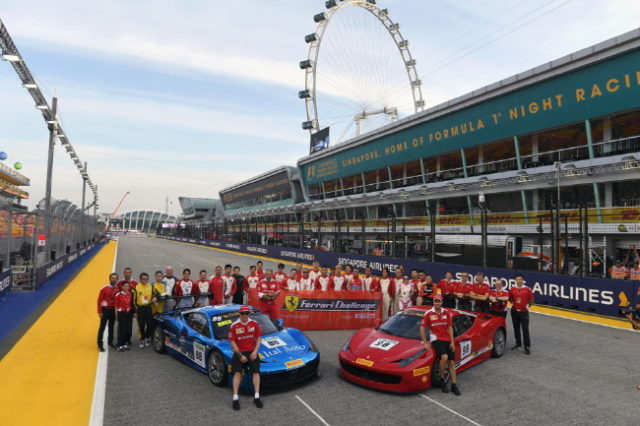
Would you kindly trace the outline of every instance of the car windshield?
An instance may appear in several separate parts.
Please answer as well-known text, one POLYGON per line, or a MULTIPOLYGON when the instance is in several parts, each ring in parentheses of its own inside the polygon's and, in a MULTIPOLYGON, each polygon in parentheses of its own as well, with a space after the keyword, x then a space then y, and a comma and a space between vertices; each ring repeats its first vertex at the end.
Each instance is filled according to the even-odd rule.
MULTIPOLYGON (((396 336, 419 340, 421 339, 419 327, 424 315, 422 312, 408 310, 396 314, 379 327, 379 331, 396 336)), ((427 331, 427 339, 428 337, 428 329, 427 331)))
MULTIPOLYGON (((239 312, 229 312, 224 314, 212 316, 212 322, 216 339, 220 340, 228 338, 229 329, 232 323, 239 319, 239 312)), ((259 312, 251 312, 250 318, 258 323, 263 335, 274 333, 278 331, 278 328, 268 316, 259 312)))

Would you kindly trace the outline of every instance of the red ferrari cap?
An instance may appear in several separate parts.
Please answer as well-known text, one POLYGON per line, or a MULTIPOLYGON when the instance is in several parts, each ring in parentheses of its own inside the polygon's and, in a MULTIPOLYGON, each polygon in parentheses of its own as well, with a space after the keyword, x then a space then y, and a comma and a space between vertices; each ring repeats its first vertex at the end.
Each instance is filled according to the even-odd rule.
POLYGON ((244 305, 240 307, 239 312, 250 312, 251 310, 251 309, 248 305, 244 305))
POLYGON ((434 300, 438 300, 442 301, 443 299, 441 295, 439 294, 438 294, 434 296, 433 299, 434 300))

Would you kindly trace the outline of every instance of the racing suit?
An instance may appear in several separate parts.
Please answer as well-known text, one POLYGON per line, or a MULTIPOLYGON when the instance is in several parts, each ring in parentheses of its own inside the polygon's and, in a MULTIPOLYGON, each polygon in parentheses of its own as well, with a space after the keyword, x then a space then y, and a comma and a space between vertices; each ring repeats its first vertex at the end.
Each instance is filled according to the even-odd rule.
POLYGON ((228 304, 232 303, 233 295, 236 291, 237 286, 235 278, 230 274, 223 274, 223 279, 225 283, 225 289, 224 291, 225 295, 224 304, 228 304))
MULTIPOLYGON (((200 294, 207 293, 212 293, 211 288, 211 281, 204 279, 206 280, 200 280, 196 283, 199 290, 200 294)), ((210 304, 211 296, 200 296, 197 301, 196 305, 200 307, 204 306, 208 306, 210 304)))
MULTIPOLYGON (((182 296, 199 295, 199 290, 196 284, 191 280, 181 280, 176 283, 173 289, 173 296, 182 296)), ((190 307, 194 305, 193 297, 182 297, 178 299, 176 305, 176 309, 190 307)))
POLYGON ((345 275, 335 276, 335 274, 332 278, 332 288, 336 291, 341 291, 346 289, 346 278, 343 276, 345 275))
POLYGON ((219 305, 224 303, 224 288, 225 284, 222 276, 214 276, 210 280, 211 285, 210 287, 213 294, 213 298, 212 298, 210 303, 213 305, 219 305))
MULTIPOLYGON (((166 293, 169 295, 173 295, 173 289, 178 280, 175 276, 164 276, 163 281, 166 287, 166 293)), ((165 312, 170 311, 174 309, 176 305, 176 301, 171 299, 166 301, 165 302, 165 312)))
POLYGON ((299 286, 299 281, 296 279, 288 278, 281 287, 285 290, 292 291, 298 290, 299 286))
POLYGON ((379 286, 378 279, 374 276, 370 275, 372 276, 366 276, 362 278, 363 284, 363 290, 366 291, 370 291, 372 292, 379 291, 379 286))
POLYGON ((306 278, 304 277, 299 280, 298 285, 298 290, 313 290, 314 288, 314 281, 309 277, 306 278))
POLYGON ((320 291, 326 291, 331 290, 331 277, 327 275, 320 275, 316 278, 315 285, 315 290, 320 291))
POLYGON ((248 294, 252 289, 256 289, 259 282, 261 278, 256 274, 251 274, 246 276, 245 285, 244 291, 245 290, 244 301, 245 305, 248 301, 248 294))
POLYGON ((392 278, 388 277, 384 277, 379 279, 379 285, 382 295, 382 322, 389 318, 390 310, 392 301, 395 294, 395 288, 394 283, 392 278))

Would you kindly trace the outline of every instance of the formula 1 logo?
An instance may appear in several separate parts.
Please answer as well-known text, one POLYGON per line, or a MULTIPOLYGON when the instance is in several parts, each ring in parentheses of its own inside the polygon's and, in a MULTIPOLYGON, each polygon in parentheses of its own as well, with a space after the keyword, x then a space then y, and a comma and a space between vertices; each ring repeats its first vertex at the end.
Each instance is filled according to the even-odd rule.
POLYGON ((289 312, 293 312, 298 308, 300 301, 300 297, 296 295, 287 295, 285 299, 285 306, 289 312))

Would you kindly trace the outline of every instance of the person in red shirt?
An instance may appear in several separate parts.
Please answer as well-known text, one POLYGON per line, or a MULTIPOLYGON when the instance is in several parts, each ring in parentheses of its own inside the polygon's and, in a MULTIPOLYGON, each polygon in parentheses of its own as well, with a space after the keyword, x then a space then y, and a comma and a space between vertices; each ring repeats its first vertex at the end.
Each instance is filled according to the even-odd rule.
POLYGON ((288 277, 285 271, 285 266, 282 262, 277 265, 277 270, 274 274, 274 276, 275 280, 279 282, 281 286, 284 284, 288 277))
POLYGON ((245 278, 245 289, 244 287, 245 295, 245 300, 248 300, 248 295, 251 290, 256 289, 258 284, 261 279, 258 275, 256 271, 256 266, 251 265, 250 268, 250 273, 245 278))
POLYGON ((472 307, 472 302, 470 298, 470 294, 472 285, 468 280, 468 273, 462 271, 461 276, 461 280, 454 285, 454 293, 457 299, 458 303, 458 309, 463 310, 471 311, 472 307))
POLYGON ((117 350, 120 352, 127 350, 129 350, 129 346, 132 332, 132 326, 134 311, 133 296, 130 290, 130 283, 126 281, 122 283, 122 290, 115 295, 114 302, 114 307, 117 313, 118 329, 118 346, 117 350))
POLYGON ((331 283, 331 278, 329 275, 326 267, 322 267, 320 270, 320 274, 316 277, 315 283, 315 287, 314 287, 316 291, 325 291, 332 290, 331 283))
POLYGON ((433 281, 433 277, 429 274, 425 275, 424 271, 420 271, 419 274, 420 278, 423 283, 419 291, 419 295, 422 299, 422 305, 433 306, 433 298, 438 292, 438 287, 433 281))
POLYGON ((250 319, 251 308, 245 304, 239 308, 240 318, 230 326, 228 339, 229 339, 234 354, 232 360, 231 371, 233 374, 233 401, 232 406, 234 410, 240 410, 238 392, 243 370, 247 366, 252 373, 255 394, 254 395, 254 403, 258 408, 262 408, 263 404, 260 398, 259 392, 260 384, 260 360, 257 355, 261 344, 261 338, 262 332, 258 322, 250 319))
POLYGON ((453 279, 453 272, 447 271, 445 274, 445 278, 440 280, 437 286, 441 293, 443 297, 443 307, 448 308, 456 308, 456 298, 454 294, 455 281, 453 279))
POLYGON ((470 290, 470 298, 475 301, 474 311, 479 312, 485 313, 489 313, 489 294, 491 290, 489 284, 484 282, 485 278, 485 274, 481 272, 477 272, 475 276, 475 281, 470 290))
POLYGON ((446 383, 443 379, 448 363, 448 368, 452 383, 451 390, 457 397, 461 394, 457 386, 457 381, 455 361, 455 346, 452 322, 452 315, 451 311, 442 308, 442 296, 438 294, 433 298, 434 303, 433 307, 425 313, 420 326, 420 332, 423 345, 426 351, 430 351, 433 348, 440 359, 439 366, 438 382, 436 385, 440 387, 446 394, 449 390, 446 383), (426 328, 428 328, 430 333, 430 337, 428 342, 426 335, 426 328))
POLYGON ((128 267, 125 267, 123 271, 123 279, 119 281, 116 285, 116 289, 118 292, 122 290, 122 285, 125 281, 130 283, 130 291, 134 291, 133 290, 137 284, 137 282, 136 281, 132 279, 133 272, 132 268, 128 267))
POLYGON ((263 279, 265 275, 265 271, 263 269, 264 265, 262 261, 258 260, 256 263, 257 268, 256 271, 257 274, 261 280, 263 279))
POLYGON ((495 289, 491 290, 489 296, 489 301, 491 302, 490 309, 490 313, 494 315, 499 316, 506 317, 507 311, 506 313, 507 304, 509 297, 509 292, 504 289, 504 280, 500 279, 495 282, 495 289))
POLYGON ((296 273, 296 279, 299 280, 302 278, 303 272, 303 265, 300 263, 296 263, 295 267, 296 273))
POLYGON ((113 343, 114 339, 115 312, 114 307, 114 299, 117 292, 116 290, 116 286, 118 279, 118 273, 111 273, 109 276, 109 284, 104 286, 100 289, 97 304, 97 310, 100 320, 100 324, 97 339, 97 344, 100 352, 104 352, 103 339, 104 330, 108 325, 108 345, 113 348, 115 348, 113 343))
POLYGON ((530 354, 530 346, 531 348, 529 329, 529 308, 534 302, 534 296, 530 288, 524 285, 524 278, 520 273, 515 276, 516 286, 511 288, 509 292, 509 300, 512 304, 511 315, 516 343, 512 350, 522 347, 521 332, 524 338, 524 349, 526 354, 530 354))
POLYGON ((279 283, 273 279, 273 272, 270 268, 265 271, 265 277, 258 284, 258 296, 260 300, 260 305, 259 307, 261 311, 269 315, 274 321, 278 319, 278 312, 276 302, 280 289, 279 283))
POLYGON ((190 274, 191 272, 189 268, 185 268, 183 271, 183 278, 176 283, 173 289, 173 295, 178 298, 176 305, 176 309, 190 307, 194 305, 193 297, 187 297, 190 296, 198 296, 200 293, 198 286, 190 279, 190 274))
POLYGON ((315 285, 315 282, 310 278, 309 274, 309 270, 305 268, 302 272, 302 276, 298 281, 298 290, 307 291, 313 290, 315 285))
POLYGON ((379 291, 379 282, 377 277, 373 275, 373 271, 371 267, 367 267, 365 270, 365 275, 362 279, 363 283, 363 290, 373 292, 379 291))
POLYGON ((353 268, 351 280, 348 283, 349 290, 354 291, 360 291, 364 290, 362 278, 359 277, 359 272, 358 268, 353 268))
POLYGON ((297 290, 299 285, 299 281, 297 277, 297 271, 295 268, 291 270, 288 278, 281 282, 281 289, 288 291, 293 291, 297 290))
POLYGON ((211 290, 213 296, 210 301, 210 305, 219 305, 224 303, 224 292, 225 282, 222 276, 222 266, 216 266, 214 270, 214 276, 210 278, 211 290))

